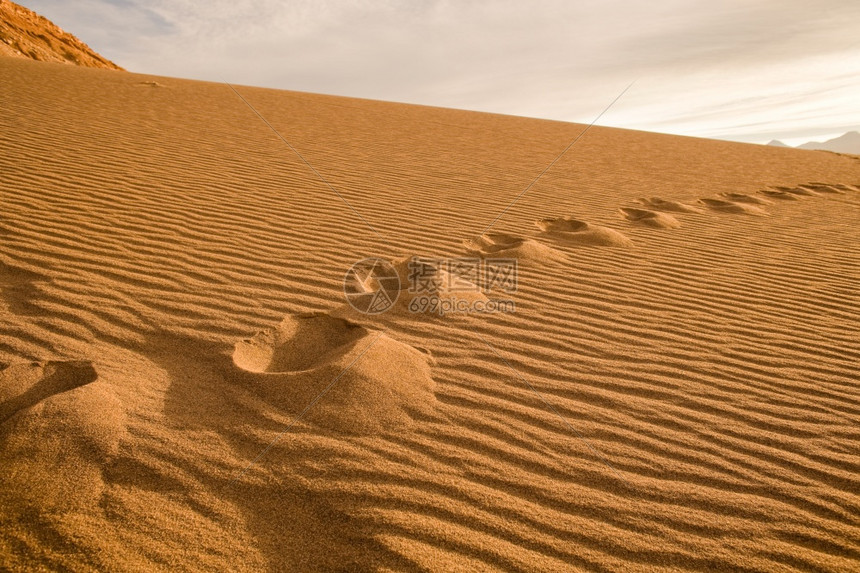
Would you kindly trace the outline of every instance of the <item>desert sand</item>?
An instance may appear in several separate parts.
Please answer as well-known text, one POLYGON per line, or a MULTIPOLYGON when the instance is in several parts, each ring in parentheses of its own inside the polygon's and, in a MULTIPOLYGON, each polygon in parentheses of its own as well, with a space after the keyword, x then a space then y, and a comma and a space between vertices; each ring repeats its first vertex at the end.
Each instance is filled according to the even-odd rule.
POLYGON ((857 571, 860 567, 860 289, 860 159, 850 156, 594 127, 498 220, 487 228, 585 126, 567 123, 238 86, 237 90, 329 184, 325 183, 226 85, 0 57, 0 569, 93 571, 857 571), (359 260, 468 256, 517 259, 516 312, 437 316, 402 310, 364 315, 346 305, 343 276, 359 260))

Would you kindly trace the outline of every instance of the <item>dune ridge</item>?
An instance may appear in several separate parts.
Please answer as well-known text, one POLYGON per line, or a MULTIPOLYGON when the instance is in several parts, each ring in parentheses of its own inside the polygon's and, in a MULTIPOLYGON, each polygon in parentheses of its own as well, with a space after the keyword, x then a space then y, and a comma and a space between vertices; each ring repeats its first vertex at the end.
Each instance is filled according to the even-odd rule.
POLYGON ((343 276, 356 261, 372 256, 393 262, 406 253, 432 257, 463 257, 464 240, 482 231, 583 128, 574 124, 245 87, 237 88, 384 238, 378 239, 225 85, 0 58, 0 97, 9 110, 0 120, 0 348, 1 412, 16 412, 0 425, 0 449, 15 460, 15 476, 0 496, 0 569, 135 570, 164 568, 194 570, 777 571, 851 571, 860 559, 860 397, 857 385, 860 342, 859 163, 850 157, 595 127, 490 229, 501 242, 480 243, 484 256, 534 244, 562 255, 550 264, 521 264, 516 293, 517 312, 438 321, 397 313, 336 318, 344 302, 343 276), (414 394, 363 395, 368 412, 395 412, 396 424, 381 417, 369 431, 354 432, 325 396, 297 422, 300 398, 260 391, 254 383, 334 364, 382 331, 390 342, 375 360, 362 363, 367 380, 379 380, 380 363, 393 359, 389 383, 414 394), (284 347, 295 362, 232 359, 237 344, 308 312, 327 315, 329 344, 284 347), (695 209, 671 214, 681 225, 668 231, 629 223, 618 211, 652 194, 695 209), (586 248, 557 231, 534 228, 542 220, 571 220, 616 231, 630 242, 621 248, 586 248), (8 402, 38 384, 52 361, 81 374, 42 384, 38 402, 8 402), (782 201, 758 191, 809 185, 840 189, 782 201), (423 386, 401 373, 399 352, 415 361, 423 386), (28 479, 42 484, 30 500, 19 495, 28 479), (725 193, 764 198, 769 204, 746 203, 725 193), (85 485, 71 500, 63 497, 78 480, 85 485), (769 216, 744 216, 752 208, 769 216))

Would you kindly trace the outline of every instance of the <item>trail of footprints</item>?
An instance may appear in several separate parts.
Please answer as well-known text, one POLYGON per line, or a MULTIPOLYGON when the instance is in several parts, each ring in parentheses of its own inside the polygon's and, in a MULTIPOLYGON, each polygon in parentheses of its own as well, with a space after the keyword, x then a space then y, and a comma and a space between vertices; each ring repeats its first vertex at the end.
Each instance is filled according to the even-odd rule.
MULTIPOLYGON (((776 186, 761 190, 755 195, 732 192, 723 192, 717 197, 700 198, 695 205, 655 197, 639 199, 640 207, 620 207, 619 214, 632 225, 656 229, 675 229, 682 226, 676 215, 691 214, 702 214, 708 211, 719 213, 760 216, 769 216, 765 207, 781 201, 795 201, 827 194, 844 194, 850 191, 859 191, 860 187, 852 185, 814 182, 791 187, 776 186)), ((570 217, 538 219, 535 223, 540 230, 538 237, 560 246, 593 246, 626 247, 634 244, 625 234, 610 228, 596 225, 570 217)), ((468 253, 486 258, 499 257, 510 257, 525 261, 545 262, 562 258, 561 252, 534 239, 499 233, 487 233, 478 238, 465 240, 464 245, 468 253)))
MULTIPOLYGON (((434 403, 433 356, 362 325, 359 318, 346 305, 330 312, 287 316, 281 324, 237 343, 232 356, 232 371, 225 373, 225 377, 242 382, 277 409, 297 415, 320 391, 321 387, 343 371, 350 371, 326 402, 307 415, 308 422, 340 433, 369 434, 380 432, 385 427, 406 428, 413 423, 412 414, 433 415, 434 403), (355 361, 366 351, 372 352, 371 360, 355 361)), ((633 243, 625 233, 567 216, 536 220, 535 224, 539 231, 534 238, 493 231, 462 242, 469 256, 502 259, 517 259, 520 264, 566 262, 566 255, 555 247, 630 247, 633 243)), ((656 198, 639 199, 640 206, 619 208, 619 215, 631 225, 661 230, 681 227, 678 217, 709 212, 766 216, 763 206, 774 205, 775 200, 795 200, 827 193, 842 193, 859 190, 855 187, 812 183, 794 188, 777 187, 752 195, 726 192, 715 198, 701 198, 696 205, 656 198)), ((465 277, 451 277, 448 269, 431 261, 423 261, 426 281, 432 281, 438 298, 474 296, 487 300, 481 289, 469 288, 465 277)), ((411 256, 387 261, 400 280, 400 293, 390 310, 394 315, 405 312, 416 295, 408 291, 411 256)), ((372 296, 378 288, 373 275, 349 287, 372 296)))
MULTIPOLYGON (((477 237, 464 240, 463 245, 467 255, 487 259, 516 259, 518 264, 531 265, 564 264, 567 260, 563 247, 630 247, 634 242, 625 234, 612 228, 598 225, 569 216, 538 219, 535 224, 539 231, 533 238, 500 232, 487 232, 477 237)), ((716 197, 699 198, 695 205, 656 197, 639 199, 639 207, 621 207, 618 214, 632 226, 661 230, 669 230, 681 227, 680 217, 690 214, 714 213, 760 216, 768 216, 765 207, 774 205, 779 201, 794 201, 826 194, 840 194, 860 190, 857 186, 813 182, 793 187, 773 187, 762 190, 756 195, 725 191, 716 197)), ((388 261, 399 273, 402 291, 395 310, 405 308, 412 298, 406 291, 408 280, 407 264, 410 256, 388 261)), ((441 274, 432 278, 438 285, 438 297, 462 298, 471 289, 453 289, 450 293, 441 286, 450 282, 441 274)))
MULTIPOLYGON (((312 416, 310 421, 323 425, 334 423, 334 430, 364 433, 379 431, 379 420, 401 424, 409 423, 411 416, 405 412, 421 410, 415 405, 432 403, 433 383, 429 368, 433 357, 385 336, 377 346, 373 335, 381 336, 340 315, 347 311, 341 310, 328 314, 315 314, 287 317, 280 326, 238 343, 233 356, 234 378, 237 372, 270 401, 289 410, 306 403, 311 395, 305 392, 320 380, 327 380, 359 353, 369 348, 372 340, 380 359, 388 362, 396 376, 383 369, 353 369, 352 378, 342 385, 351 391, 332 400, 349 413, 357 410, 348 395, 361 396, 363 400, 373 402, 371 388, 385 388, 389 398, 378 404, 372 415, 358 421, 337 416, 337 407, 323 416, 312 416), (296 342, 311 341, 318 346, 324 341, 331 346, 324 359, 311 365, 301 362, 308 356, 320 357, 296 342), (417 377, 405 386, 399 382, 402 372, 411 372, 417 377)), ((554 246, 597 247, 629 247, 634 243, 622 232, 567 216, 535 220, 539 232, 534 239, 503 233, 488 233, 462 242, 469 255, 485 258, 515 258, 523 264, 565 262, 566 256, 554 246)), ((794 187, 774 187, 760 191, 758 195, 724 192, 717 198, 702 198, 694 205, 657 198, 640 198, 640 207, 621 207, 618 214, 632 225, 663 230, 681 227, 678 216, 714 212, 766 216, 764 208, 780 201, 795 201, 822 195, 860 191, 859 187, 839 184, 810 183, 794 187)), ((90 362, 47 362, 41 363, 0 364, 0 435, 8 424, 26 416, 39 416, 31 407, 80 386, 88 386, 99 377, 90 362)), ((0 264, 0 303, 12 312, 25 313, 36 290, 31 286, 42 276, 0 264)), ((409 257, 390 261, 399 276, 403 290, 407 283, 409 257)), ((431 278, 440 285, 451 283, 440 267, 431 278)), ((478 289, 454 289, 449 294, 442 288, 439 296, 463 296, 461 290, 474 291, 478 289)), ((404 305, 411 297, 403 296, 404 305)), ((474 296, 486 298, 478 291, 474 296)))

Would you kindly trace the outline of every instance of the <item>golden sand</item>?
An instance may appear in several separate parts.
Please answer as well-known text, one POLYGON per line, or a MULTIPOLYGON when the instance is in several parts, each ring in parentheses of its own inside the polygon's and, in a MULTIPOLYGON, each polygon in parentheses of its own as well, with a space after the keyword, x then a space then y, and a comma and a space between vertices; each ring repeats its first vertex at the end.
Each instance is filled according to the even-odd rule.
POLYGON ((594 127, 490 229, 486 228, 583 129, 583 125, 254 88, 236 88, 338 192, 321 181, 227 86, 0 57, 0 570, 203 571, 462 571, 857 570, 860 557, 860 397, 857 372, 860 359, 860 162, 857 157, 594 127), (365 316, 346 307, 342 277, 363 258, 460 257, 517 257, 516 313, 438 316, 396 312, 365 316))

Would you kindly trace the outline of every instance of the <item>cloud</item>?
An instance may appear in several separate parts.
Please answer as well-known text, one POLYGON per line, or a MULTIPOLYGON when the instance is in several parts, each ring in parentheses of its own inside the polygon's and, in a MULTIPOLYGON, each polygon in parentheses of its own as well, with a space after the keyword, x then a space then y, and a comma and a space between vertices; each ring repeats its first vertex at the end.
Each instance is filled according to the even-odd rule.
POLYGON ((161 0, 84 0, 71 6, 57 0, 39 0, 27 4, 67 27, 103 53, 133 71, 289 89, 588 122, 634 78, 638 84, 601 121, 608 124, 694 135, 755 140, 761 134, 796 130, 832 132, 834 127, 858 122, 858 92, 846 83, 846 75, 860 73, 860 37, 856 33, 860 3, 850 1, 753 0, 632 2, 619 0, 465 1, 428 0, 409 2, 358 0, 335 1, 161 0))
MULTIPOLYGON (((135 0, 77 0, 73 3, 54 0, 26 0, 19 3, 44 16, 68 32, 72 33, 98 52, 111 59, 117 59, 135 52, 134 47, 141 38, 151 38, 158 37, 169 39, 174 31, 169 21, 148 9, 146 3, 135 0)), ((116 62, 125 67, 124 63, 116 62)))

